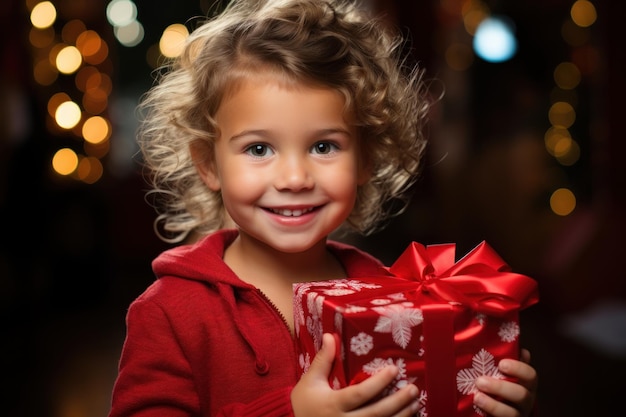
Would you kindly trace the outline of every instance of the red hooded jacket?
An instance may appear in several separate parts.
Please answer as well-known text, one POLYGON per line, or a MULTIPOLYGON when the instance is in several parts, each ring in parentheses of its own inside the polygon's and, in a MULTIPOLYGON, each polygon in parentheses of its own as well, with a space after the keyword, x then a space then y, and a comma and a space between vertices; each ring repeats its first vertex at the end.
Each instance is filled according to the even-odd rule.
MULTIPOLYGON (((170 416, 293 416, 289 393, 297 381, 297 363, 294 340, 284 319, 280 313, 258 289, 240 280, 222 260, 224 251, 238 235, 236 230, 223 230, 210 235, 194 244, 182 246, 166 251, 154 260, 153 269, 158 279, 131 304, 127 316, 127 333, 119 365, 119 372, 113 391, 111 417, 170 416)), ((351 246, 329 241, 328 248, 342 263, 349 278, 387 274, 380 261, 351 246)))

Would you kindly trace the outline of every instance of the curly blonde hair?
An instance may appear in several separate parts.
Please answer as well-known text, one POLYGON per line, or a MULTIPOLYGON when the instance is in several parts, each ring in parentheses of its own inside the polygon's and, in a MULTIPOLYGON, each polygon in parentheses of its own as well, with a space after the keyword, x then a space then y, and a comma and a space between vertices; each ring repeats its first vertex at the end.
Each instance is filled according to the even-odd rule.
POLYGON ((308 0, 233 0, 223 12, 199 25, 189 36, 182 54, 170 63, 144 97, 139 107, 142 117, 138 140, 152 190, 147 194, 154 196, 158 214, 154 228, 161 239, 171 242, 180 242, 191 233, 202 235, 224 227, 227 220, 220 193, 211 191, 203 182, 196 170, 189 147, 198 141, 213 144, 219 132, 214 117, 225 94, 242 78, 256 73, 262 68, 279 74, 289 80, 326 86, 342 93, 346 101, 346 109, 354 113, 364 158, 371 170, 371 179, 358 189, 355 207, 345 223, 348 229, 364 234, 371 233, 386 219, 403 211, 408 203, 408 192, 418 175, 426 143, 423 131, 427 111, 430 106, 421 71, 414 65, 409 65, 402 52, 403 38, 368 15, 355 2, 308 0))

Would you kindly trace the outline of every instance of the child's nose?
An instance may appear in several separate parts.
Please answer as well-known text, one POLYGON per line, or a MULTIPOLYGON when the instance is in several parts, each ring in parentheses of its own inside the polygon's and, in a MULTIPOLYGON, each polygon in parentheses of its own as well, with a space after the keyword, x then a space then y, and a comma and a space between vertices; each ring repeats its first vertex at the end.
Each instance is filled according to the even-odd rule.
POLYGON ((281 190, 299 191, 312 188, 314 183, 313 177, 310 171, 310 167, 305 158, 294 156, 281 158, 281 159, 278 165, 278 171, 276 176, 275 185, 276 189, 281 190))

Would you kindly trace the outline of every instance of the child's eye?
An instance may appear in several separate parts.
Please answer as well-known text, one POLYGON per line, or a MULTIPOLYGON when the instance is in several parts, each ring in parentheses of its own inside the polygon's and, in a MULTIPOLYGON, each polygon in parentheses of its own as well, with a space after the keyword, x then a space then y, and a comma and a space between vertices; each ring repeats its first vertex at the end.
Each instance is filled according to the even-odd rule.
POLYGON ((337 150, 337 146, 329 142, 318 142, 314 144, 312 148, 312 152, 319 154, 328 154, 337 150))
POLYGON ((269 146, 262 144, 253 144, 246 148, 245 151, 248 154, 254 157, 265 157, 269 156, 273 154, 273 152, 269 146))

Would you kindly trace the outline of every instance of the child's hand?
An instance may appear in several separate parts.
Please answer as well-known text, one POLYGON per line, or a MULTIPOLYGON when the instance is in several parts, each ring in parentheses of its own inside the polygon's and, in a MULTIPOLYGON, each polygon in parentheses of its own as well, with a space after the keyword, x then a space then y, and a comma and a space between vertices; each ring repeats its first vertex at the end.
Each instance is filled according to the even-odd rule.
POLYGON ((474 403, 488 414, 495 417, 526 417, 530 415, 533 409, 536 394, 538 379, 537 373, 533 367, 529 365, 530 359, 530 353, 524 349, 519 361, 511 359, 502 359, 498 365, 500 372, 508 376, 516 378, 517 382, 509 381, 486 377, 479 377, 476 382, 477 387, 481 392, 474 395, 474 403), (501 401, 496 400, 491 395, 500 397, 501 401))
POLYGON ((408 417, 416 413, 418 390, 416 386, 411 384, 392 394, 374 402, 370 402, 383 391, 385 387, 393 381, 399 369, 391 365, 360 383, 337 390, 333 390, 328 383, 328 378, 335 355, 335 341, 333 336, 329 334, 324 334, 322 348, 316 355, 309 369, 293 389, 290 395, 295 417, 326 417, 337 416, 366 417, 373 416, 382 417, 387 416, 408 417))

